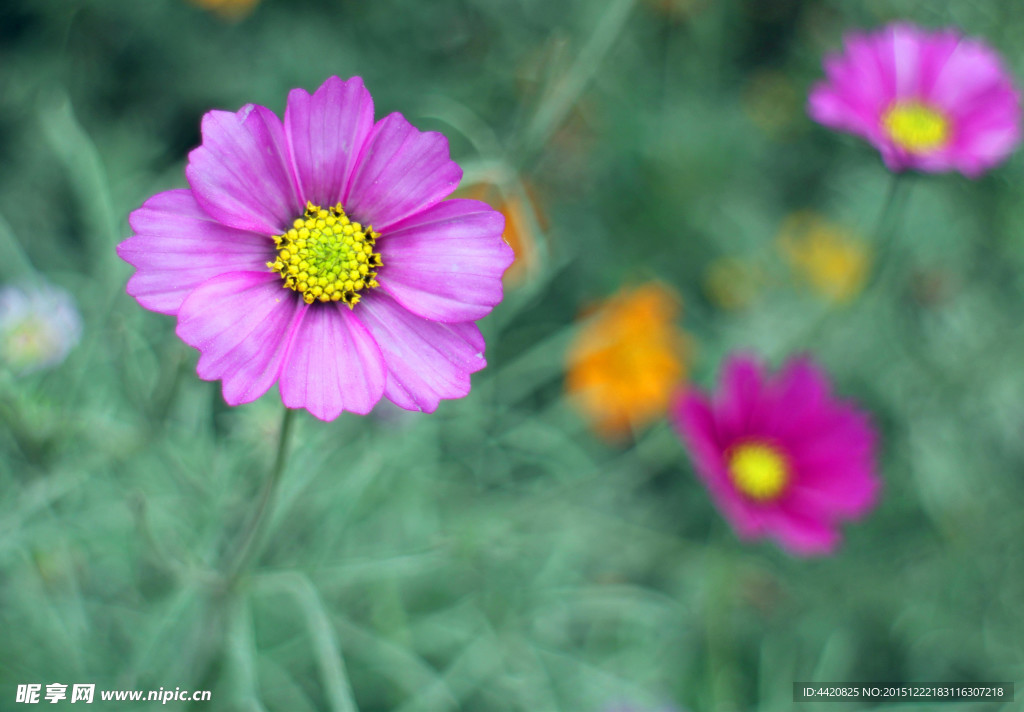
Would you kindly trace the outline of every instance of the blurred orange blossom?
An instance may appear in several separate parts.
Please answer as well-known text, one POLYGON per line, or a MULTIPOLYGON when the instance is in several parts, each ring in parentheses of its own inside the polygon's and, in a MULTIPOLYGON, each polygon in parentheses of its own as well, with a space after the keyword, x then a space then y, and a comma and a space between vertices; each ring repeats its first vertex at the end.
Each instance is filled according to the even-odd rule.
POLYGON ((547 220, 535 191, 529 183, 521 183, 513 189, 503 189, 494 183, 479 183, 461 191, 458 196, 487 202, 504 215, 506 222, 503 237, 515 253, 515 260, 502 279, 506 286, 513 287, 521 285, 534 275, 540 263, 540 236, 537 232, 546 230, 547 220))
POLYGON ((584 321, 567 354, 566 391, 576 406, 600 436, 610 440, 619 440, 648 425, 665 414, 678 385, 687 377, 690 352, 689 338, 674 323, 681 310, 681 299, 672 289, 656 281, 635 287, 623 289, 583 316, 584 321))

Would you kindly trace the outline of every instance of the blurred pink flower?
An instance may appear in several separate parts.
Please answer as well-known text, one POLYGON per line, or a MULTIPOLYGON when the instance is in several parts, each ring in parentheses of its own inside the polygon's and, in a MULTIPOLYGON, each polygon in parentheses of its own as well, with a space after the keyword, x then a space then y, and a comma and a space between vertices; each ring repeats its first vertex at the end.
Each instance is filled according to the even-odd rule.
POLYGON ((448 141, 440 133, 419 131, 397 112, 375 122, 373 102, 361 79, 331 77, 312 95, 299 88, 290 92, 283 123, 269 108, 250 104, 235 113, 211 110, 202 121, 203 144, 190 153, 186 174, 191 188, 157 193, 129 216, 135 234, 117 247, 120 257, 137 268, 126 289, 144 308, 178 317, 177 335, 201 352, 197 372, 204 380, 222 380, 225 400, 232 406, 256 400, 276 383, 286 407, 306 409, 319 419, 332 420, 343 411, 367 414, 383 396, 407 410, 434 411, 442 399, 463 397, 470 391, 470 375, 485 366, 483 338, 475 323, 503 299, 502 275, 514 256, 502 237, 504 218, 487 204, 472 200, 445 200, 457 186, 463 172, 449 157, 448 141))
POLYGON ((953 28, 932 32, 908 23, 894 23, 872 33, 850 33, 845 38, 845 52, 827 57, 824 62, 827 79, 813 87, 808 100, 809 116, 823 125, 863 137, 879 150, 891 171, 960 172, 973 178, 1006 159, 1020 141, 1020 95, 997 53, 981 40, 965 38, 953 28))
POLYGON ((831 397, 827 375, 807 357, 791 360, 774 379, 767 376, 756 359, 747 355, 731 356, 724 365, 719 392, 712 399, 694 390, 681 393, 673 409, 674 421, 696 465, 696 470, 724 515, 742 539, 774 538, 791 553, 804 556, 833 552, 839 541, 838 522, 864 516, 875 504, 880 484, 875 472, 874 456, 876 435, 867 415, 852 405, 831 397))

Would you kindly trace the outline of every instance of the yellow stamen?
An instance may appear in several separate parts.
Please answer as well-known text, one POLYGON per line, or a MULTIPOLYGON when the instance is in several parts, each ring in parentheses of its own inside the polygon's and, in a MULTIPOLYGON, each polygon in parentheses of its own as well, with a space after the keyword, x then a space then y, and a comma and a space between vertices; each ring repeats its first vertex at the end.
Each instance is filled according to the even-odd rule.
POLYGON ((732 481, 741 493, 758 502, 767 502, 778 499, 786 488, 790 480, 790 469, 785 456, 776 448, 763 442, 749 441, 732 448, 728 454, 728 468, 732 481))
POLYGON ((360 301, 362 291, 378 287, 377 270, 382 266, 381 255, 373 251, 376 239, 381 236, 370 227, 349 220, 340 204, 326 209, 308 202, 304 216, 295 220, 288 232, 273 237, 277 250, 277 258, 266 265, 282 277, 284 287, 300 292, 305 303, 342 301, 352 308, 360 301))
POLYGON ((894 143, 907 152, 917 154, 926 153, 946 146, 951 138, 951 123, 945 115, 934 108, 916 101, 894 103, 883 115, 882 125, 894 143))

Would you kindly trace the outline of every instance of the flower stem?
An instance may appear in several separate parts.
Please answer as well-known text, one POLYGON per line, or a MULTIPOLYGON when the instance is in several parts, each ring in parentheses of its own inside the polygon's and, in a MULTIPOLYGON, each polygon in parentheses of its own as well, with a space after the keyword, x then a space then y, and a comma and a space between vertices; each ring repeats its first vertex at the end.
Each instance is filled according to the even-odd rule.
POLYGON ((626 25, 636 0, 615 0, 604 5, 604 12, 591 36, 582 46, 575 60, 565 73, 558 77, 545 94, 525 131, 521 146, 509 155, 518 156, 521 165, 536 157, 544 146, 561 125, 601 67, 603 61, 626 25))
MULTIPOLYGON (((879 257, 876 267, 864 288, 865 298, 860 301, 860 308, 868 306, 882 295, 883 283, 888 280, 895 260, 893 255, 897 247, 897 228, 905 206, 910 180, 900 173, 893 173, 890 182, 884 203, 872 233, 874 240, 875 252, 879 257)), ((829 306, 791 341, 787 342, 787 351, 782 354, 787 354, 794 348, 804 348, 821 334, 834 318, 837 311, 834 307, 829 306)))
POLYGON ((910 181, 903 173, 893 173, 883 207, 873 232, 876 253, 879 257, 873 274, 865 288, 866 293, 878 287, 887 279, 892 269, 896 247, 899 220, 906 202, 910 181))
POLYGON ((261 490, 257 506, 242 537, 238 550, 226 572, 227 589, 233 588, 257 551, 257 546, 266 522, 269 518, 272 502, 286 462, 290 435, 295 411, 285 406, 280 428, 275 460, 261 490))

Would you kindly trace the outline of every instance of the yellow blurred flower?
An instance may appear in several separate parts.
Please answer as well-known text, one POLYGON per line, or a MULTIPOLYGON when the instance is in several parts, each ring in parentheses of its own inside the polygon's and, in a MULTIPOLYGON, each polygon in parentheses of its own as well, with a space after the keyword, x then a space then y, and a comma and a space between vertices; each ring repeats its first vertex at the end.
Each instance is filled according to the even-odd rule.
POLYGON ((810 212, 798 212, 786 218, 782 224, 778 238, 778 245, 795 273, 822 297, 831 301, 840 302, 849 301, 859 293, 864 285, 869 271, 871 259, 868 246, 844 228, 810 212))
POLYGON ((236 20, 245 17, 253 10, 260 0, 189 0, 192 4, 214 13, 226 19, 236 20))
POLYGON ((638 287, 622 290, 598 306, 589 315, 570 347, 567 357, 566 392, 599 435, 608 439, 621 439, 663 416, 677 387, 687 378, 690 350, 689 340, 674 323, 681 310, 681 300, 673 290, 659 283, 648 283, 638 287))
POLYGON ((547 221, 535 192, 529 184, 523 183, 514 191, 503 192, 498 186, 491 184, 479 184, 459 193, 461 197, 487 202, 504 215, 506 222, 503 237, 513 250, 515 257, 513 264, 506 272, 503 279, 506 286, 515 287, 525 282, 535 274, 540 262, 540 239, 537 231, 546 231, 547 221))
POLYGON ((765 279, 761 269, 751 261, 734 257, 723 257, 712 262, 704 275, 704 290, 711 302, 722 309, 731 310, 743 309, 751 305, 765 286, 765 279))

